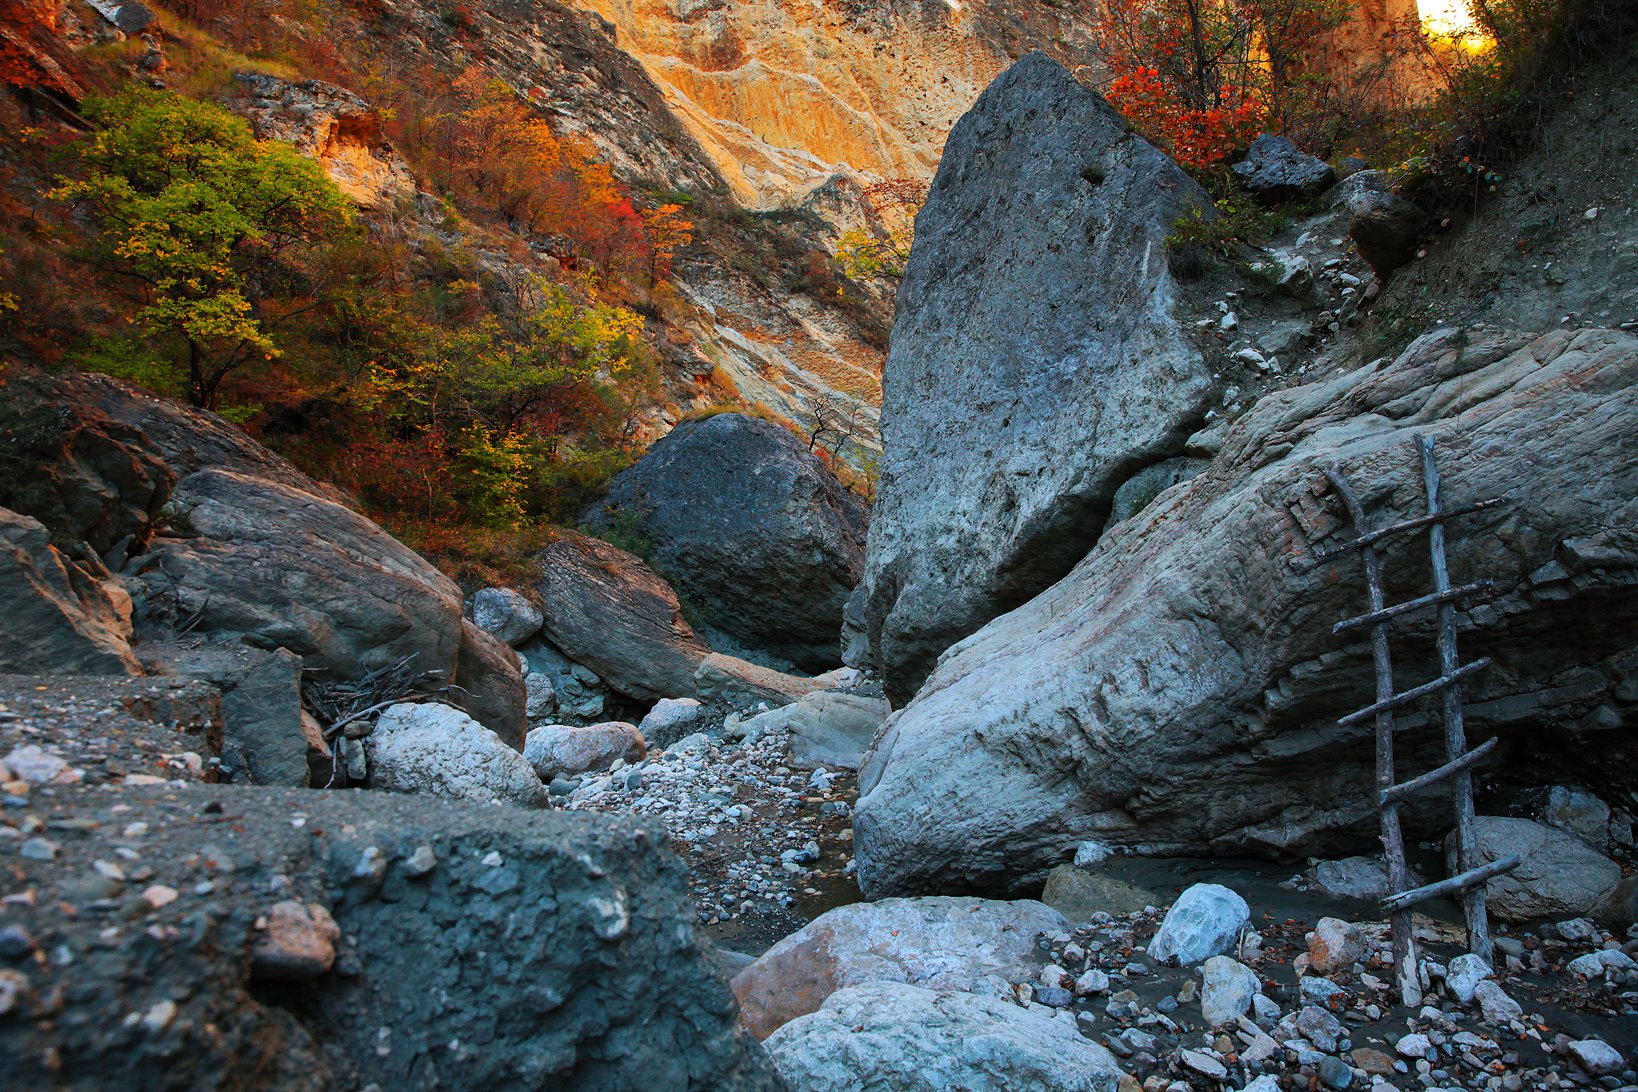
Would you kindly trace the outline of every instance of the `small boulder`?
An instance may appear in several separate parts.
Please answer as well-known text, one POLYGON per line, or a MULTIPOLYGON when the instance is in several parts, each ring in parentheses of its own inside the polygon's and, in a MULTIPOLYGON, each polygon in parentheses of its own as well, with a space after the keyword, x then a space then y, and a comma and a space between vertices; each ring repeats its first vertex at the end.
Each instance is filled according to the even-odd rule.
POLYGON ((1067 931, 1069 924, 1062 915, 1035 900, 999 901, 951 895, 909 899, 893 898, 835 908, 779 942, 732 981, 740 1002, 742 1023, 761 1039, 783 1024, 818 1009, 826 997, 842 987, 870 982, 899 982, 941 990, 971 990, 985 975, 996 975, 1010 982, 1032 979, 1037 975, 1036 940, 1042 933, 1067 931))
POLYGON ((763 1044, 793 1092, 863 1092, 887 1088, 900 1092, 1010 1092, 1024 1088, 1044 1092, 1116 1092, 1123 1074, 1109 1051, 1085 1038, 1072 1022, 996 998, 956 992, 944 992, 896 982, 874 982, 833 992, 819 1010, 792 1020, 773 1033, 763 1044))
POLYGON ((1448 965, 1446 976, 1446 986, 1454 997, 1464 1004, 1470 1003, 1479 984, 1492 975, 1492 967, 1478 955, 1464 954, 1453 958, 1448 965))
POLYGON ((384 710, 364 744, 372 786, 386 790, 539 807, 547 806, 547 791, 523 755, 462 711, 446 705, 401 703, 384 710))
POLYGON ((1495 979, 1486 979, 1479 982, 1474 988, 1473 999, 1480 1007, 1481 1017, 1484 1022, 1491 1025, 1504 1025, 1521 1018, 1523 1014, 1522 1006, 1508 995, 1495 979))
POLYGON ((701 661, 693 677, 694 690, 702 701, 739 710, 751 710, 764 703, 770 709, 784 707, 821 688, 823 684, 811 679, 786 674, 730 656, 712 653, 701 661))
POLYGON ((1232 890, 1217 884, 1195 884, 1184 891, 1166 914, 1158 931, 1147 949, 1151 957, 1162 962, 1174 960, 1184 966, 1233 950, 1241 932, 1250 924, 1250 911, 1244 899, 1232 890))
POLYGON ((258 932, 252 946, 251 959, 251 974, 254 979, 291 982, 315 979, 329 972, 335 958, 334 946, 341 933, 328 910, 319 904, 283 900, 273 905, 258 924, 258 932))
POLYGON ((755 738, 770 730, 789 731, 790 764, 803 768, 823 767, 856 770, 865 752, 888 715, 889 709, 884 699, 831 691, 813 691, 794 702, 758 715, 744 722, 740 729, 747 738, 755 738))
POLYGON ((1590 792, 1576 786, 1556 785, 1551 788, 1543 819, 1550 825, 1573 834, 1594 849, 1603 852, 1609 845, 1610 806, 1590 792))
POLYGON ((694 695, 694 671, 711 652, 682 617, 675 591, 637 556, 588 536, 565 534, 538 555, 540 570, 539 590, 544 609, 543 635, 572 660, 591 669, 615 690, 640 701, 694 695))
POLYGON ((1415 258, 1418 238, 1424 224, 1424 215, 1416 205, 1399 195, 1382 190, 1363 189, 1349 199, 1349 233, 1361 257, 1368 263, 1379 278, 1384 278, 1415 258))
MULTIPOLYGON (((1477 843, 1476 866, 1517 853, 1524 859, 1517 869, 1486 882, 1488 910, 1503 921, 1526 922, 1542 918, 1591 914, 1615 889, 1622 879, 1620 866, 1568 833, 1527 819, 1481 815, 1474 824, 1477 843)), ((1447 857, 1452 855, 1452 845, 1447 837, 1447 857)))
POLYGON ((1388 881, 1385 863, 1379 857, 1357 856, 1337 860, 1319 861, 1309 872, 1309 879, 1326 894, 1332 897, 1376 901, 1388 895, 1388 881))
POLYGON ((1254 998, 1261 988, 1257 975, 1246 966, 1227 956, 1213 956, 1205 961, 1201 969, 1203 980, 1201 999, 1202 1015, 1208 1025, 1213 1027, 1232 1022, 1249 1012, 1254 998))
POLYGON ((1324 917, 1318 922, 1314 931, 1309 935, 1308 950, 1311 968, 1319 974, 1330 974, 1364 960, 1369 952, 1364 934, 1357 925, 1332 917, 1324 917))
POLYGON ((661 699, 644 717, 638 727, 639 734, 648 745, 659 750, 663 750, 693 732, 704 711, 701 702, 692 698, 661 699))
POLYGON ((647 749, 644 738, 636 726, 625 722, 612 721, 588 726, 546 725, 531 730, 526 739, 523 756, 543 782, 549 782, 556 776, 572 777, 589 772, 607 770, 617 759, 635 763, 645 757, 647 749))
POLYGON ((1622 1053, 1600 1039, 1585 1039, 1570 1042, 1566 1048, 1569 1056, 1588 1074, 1595 1077, 1609 1076, 1619 1073, 1625 1065, 1622 1053))
POLYGON ((1335 171, 1328 163, 1302 151, 1287 137, 1264 133, 1256 138, 1241 161, 1233 165, 1232 169, 1240 185, 1259 200, 1271 204, 1294 200, 1317 198, 1335 183, 1335 171))
POLYGON ((541 609, 515 589, 490 587, 477 591, 472 602, 472 620, 481 629, 513 647, 521 645, 540 630, 544 619, 541 609))
POLYGON ((808 670, 822 670, 839 664, 843 608, 862 573, 867 509, 861 500, 842 486, 833 472, 793 433, 776 423, 743 414, 725 413, 679 424, 610 484, 607 498, 587 515, 590 528, 624 524, 648 542, 644 554, 687 598, 707 624, 746 648, 765 651, 808 670))
POLYGON ((1070 864, 1054 867, 1048 874, 1041 901, 1064 914, 1072 922, 1087 922, 1100 911, 1119 916, 1129 914, 1162 901, 1157 892, 1104 873, 1070 864))

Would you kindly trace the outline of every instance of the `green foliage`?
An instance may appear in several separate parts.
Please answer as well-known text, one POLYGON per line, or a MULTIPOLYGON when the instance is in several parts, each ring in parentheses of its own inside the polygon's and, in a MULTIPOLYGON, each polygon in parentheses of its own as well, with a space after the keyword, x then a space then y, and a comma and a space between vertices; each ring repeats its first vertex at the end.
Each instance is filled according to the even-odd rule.
POLYGON ((1240 245, 1266 239, 1278 232, 1284 224, 1284 218, 1278 213, 1260 205, 1250 198, 1224 187, 1213 203, 1214 213, 1196 206, 1175 221, 1166 244, 1173 250, 1198 248, 1225 260, 1237 260, 1240 245))
POLYGON ((186 394, 197 406, 214 407, 223 378, 254 359, 272 359, 279 351, 263 315, 270 290, 302 249, 340 234, 351 221, 351 205, 316 164, 282 143, 256 140, 246 122, 219 107, 170 93, 141 89, 87 101, 83 111, 99 130, 72 150, 74 172, 61 178, 51 195, 88 213, 101 230, 91 257, 133 286, 134 308, 129 318, 154 340, 153 360, 166 359, 186 376, 186 394))

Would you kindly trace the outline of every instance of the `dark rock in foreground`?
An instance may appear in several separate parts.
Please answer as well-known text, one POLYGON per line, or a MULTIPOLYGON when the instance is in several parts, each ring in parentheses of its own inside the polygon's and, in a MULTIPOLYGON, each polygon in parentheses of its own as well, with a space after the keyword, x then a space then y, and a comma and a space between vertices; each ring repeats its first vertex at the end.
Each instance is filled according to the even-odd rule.
POLYGON ((7 965, 11 1010, 0 1023, 8 1086, 27 1088, 381 1088, 733 1090, 782 1088, 758 1046, 737 1026, 733 996, 693 934, 682 864, 666 850, 658 824, 457 804, 399 796, 197 786, 184 789, 60 790, 40 809, 74 821, 52 829, 53 860, 10 859, 6 892, 34 894, 7 907, 6 921, 33 951, 57 955, 7 965), (110 872, 119 845, 142 855, 110 872))

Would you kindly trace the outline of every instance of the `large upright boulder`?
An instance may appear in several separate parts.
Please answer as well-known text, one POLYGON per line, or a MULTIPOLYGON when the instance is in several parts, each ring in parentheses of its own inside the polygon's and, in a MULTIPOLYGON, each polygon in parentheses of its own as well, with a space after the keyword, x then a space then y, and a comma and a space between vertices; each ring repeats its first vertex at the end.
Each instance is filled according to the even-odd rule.
POLYGON ((648 544, 647 557, 690 602, 706 622, 751 649, 769 652, 808 670, 821 671, 839 664, 843 607, 862 574, 866 516, 864 504, 790 431, 768 420, 726 412, 681 425, 655 443, 637 463, 617 477, 590 518, 594 526, 619 526, 640 535, 648 544))
MULTIPOLYGON (((1359 556, 1316 557, 1352 534, 1325 482, 1326 467, 1342 466, 1377 526, 1426 512, 1415 436, 1434 436, 1448 506, 1501 497, 1506 503, 1452 522, 1449 537, 1452 581, 1495 580, 1496 597, 1459 614, 1463 658, 1495 661, 1465 687, 1471 737, 1501 736, 1499 759, 1527 779, 1578 780, 1611 793, 1633 788, 1634 746, 1624 732, 1638 665, 1638 505, 1638 337, 1611 329, 1530 335, 1444 330, 1417 340, 1401 357, 1267 396, 1234 425, 1213 465, 1112 531, 1066 580, 953 648, 914 702, 891 717, 861 772, 854 831, 861 884, 871 896, 972 887, 992 890, 1037 879, 1086 838, 1153 852, 1303 856, 1362 850, 1376 840, 1370 727, 1338 728, 1336 718, 1371 701, 1374 674, 1364 631, 1332 636, 1332 623, 1366 609, 1359 556)), ((1411 687, 1435 673, 1428 612, 1395 622, 1397 685, 1411 687)), ((1385 548, 1390 602, 1429 592, 1426 536, 1405 536, 1385 548)), ((1445 759, 1436 723, 1399 734, 1404 771, 1432 769, 1445 759)), ((1443 834, 1449 812, 1433 797, 1415 801, 1407 821, 1443 834)))
POLYGON ((583 535, 564 534, 539 553, 539 594, 544 608, 544 636, 571 659, 597 673, 609 686, 633 699, 645 701, 694 696, 694 672, 711 652, 682 617, 677 597, 670 586, 637 557, 606 542, 583 535))
POLYGON ((1039 52, 1025 57, 994 82, 953 130, 916 228, 916 240, 903 280, 884 383, 882 422, 885 456, 858 606, 870 652, 896 705, 912 696, 947 647, 1060 579, 1092 547, 1107 519, 1115 491, 1134 470, 1178 453, 1206 410, 1212 377, 1178 321, 1165 241, 1181 213, 1209 203, 1203 191, 1170 159, 1140 138, 1100 97, 1039 52))

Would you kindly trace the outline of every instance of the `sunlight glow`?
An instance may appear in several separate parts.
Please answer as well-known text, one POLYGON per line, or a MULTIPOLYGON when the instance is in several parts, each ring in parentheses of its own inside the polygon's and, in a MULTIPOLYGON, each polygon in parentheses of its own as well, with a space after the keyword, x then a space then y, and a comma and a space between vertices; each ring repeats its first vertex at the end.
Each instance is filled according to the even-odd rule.
POLYGON ((1472 50, 1484 50, 1491 44, 1488 37, 1475 22, 1467 0, 1417 0, 1418 15, 1424 31, 1435 37, 1449 40, 1453 43, 1472 50))

